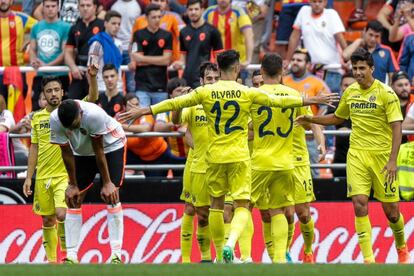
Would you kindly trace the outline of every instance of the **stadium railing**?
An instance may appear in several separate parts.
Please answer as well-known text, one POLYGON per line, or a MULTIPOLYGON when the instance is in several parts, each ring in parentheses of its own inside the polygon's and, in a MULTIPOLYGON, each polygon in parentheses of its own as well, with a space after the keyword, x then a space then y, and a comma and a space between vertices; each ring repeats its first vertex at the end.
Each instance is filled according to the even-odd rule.
MULTIPOLYGON (((160 164, 158 165, 126 165, 126 169, 141 170, 157 170, 164 169, 183 170, 186 165, 180 164, 160 164)), ((146 132, 144 133, 135 134, 129 133, 126 134, 127 137, 180 137, 184 135, 183 133, 179 132, 146 132)), ((311 168, 323 168, 338 169, 342 169, 346 168, 346 163, 327 163, 325 164, 311 164, 311 168)), ((326 135, 341 136, 349 136, 351 132, 350 130, 325 130, 322 132, 326 135)), ((27 170, 27 166, 0 166, 0 171, 23 171, 27 170)), ((13 139, 18 138, 30 138, 30 133, 24 134, 10 134, 9 137, 13 139)), ((405 135, 414 135, 414 130, 404 130, 403 133, 405 135)), ((138 178, 134 175, 127 175, 124 177, 131 179, 138 178)), ((313 133, 310 131, 306 131, 307 136, 313 133)))

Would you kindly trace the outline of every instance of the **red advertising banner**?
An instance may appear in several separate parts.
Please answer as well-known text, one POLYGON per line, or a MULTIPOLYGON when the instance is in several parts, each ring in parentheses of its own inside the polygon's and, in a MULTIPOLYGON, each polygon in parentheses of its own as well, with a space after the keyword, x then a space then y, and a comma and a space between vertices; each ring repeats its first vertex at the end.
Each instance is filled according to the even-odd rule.
MULTIPOLYGON (((125 232, 124 234, 123 259, 126 263, 179 263, 181 258, 180 245, 180 227, 183 205, 179 204, 123 204, 125 232)), ((363 262, 354 228, 354 217, 351 203, 317 203, 312 206, 312 215, 315 221, 315 235, 314 246, 316 263, 344 263, 363 262)), ((30 205, 0 205, 0 263, 45 263, 45 254, 42 244, 41 218, 32 214, 30 205)), ((109 262, 110 252, 106 218, 107 212, 104 205, 83 205, 83 224, 79 252, 79 260, 83 263, 102 263, 109 262)), ((377 262, 397 263, 397 255, 392 232, 388 225, 380 204, 372 203, 369 210, 372 226, 372 240, 377 262)), ((253 261, 258 262, 270 262, 263 243, 260 215, 256 210, 254 214, 255 232, 253 242, 253 261)), ((414 255, 414 210, 412 203, 401 203, 401 210, 404 215, 406 224, 405 231, 411 255, 414 255)), ((303 240, 297 224, 294 239, 291 249, 291 255, 294 261, 302 261, 303 240)), ((192 261, 197 262, 200 258, 196 241, 194 236, 192 261)))

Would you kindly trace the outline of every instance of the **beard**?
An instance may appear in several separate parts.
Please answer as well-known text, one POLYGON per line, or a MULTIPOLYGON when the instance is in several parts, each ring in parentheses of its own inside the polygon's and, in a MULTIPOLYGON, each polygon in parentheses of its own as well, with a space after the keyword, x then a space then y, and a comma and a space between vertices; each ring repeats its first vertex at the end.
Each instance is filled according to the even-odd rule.
POLYGON ((7 5, 5 4, 0 6, 0 11, 2 12, 6 12, 10 10, 10 5, 7 5))
POLYGON ((200 21, 201 17, 200 15, 199 17, 198 17, 194 20, 190 19, 191 21, 191 23, 196 23, 200 21))
POLYGON ((397 96, 401 99, 404 100, 408 100, 410 97, 410 92, 402 91, 404 92, 402 92, 397 96))

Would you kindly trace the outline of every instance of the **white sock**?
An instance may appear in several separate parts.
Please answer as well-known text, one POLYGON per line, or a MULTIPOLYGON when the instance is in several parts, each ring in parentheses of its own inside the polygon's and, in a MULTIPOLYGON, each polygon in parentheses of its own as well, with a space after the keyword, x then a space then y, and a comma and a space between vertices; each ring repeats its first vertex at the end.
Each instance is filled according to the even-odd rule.
POLYGON ((78 250, 78 243, 79 243, 82 224, 82 213, 80 208, 78 209, 67 209, 65 223, 65 235, 67 251, 67 257, 73 260, 78 260, 77 256, 78 250))
POLYGON ((123 221, 123 213, 121 203, 117 203, 116 205, 107 205, 108 215, 107 213, 108 229, 109 237, 112 255, 113 256, 117 256, 121 259, 121 252, 123 241, 124 224, 123 221))

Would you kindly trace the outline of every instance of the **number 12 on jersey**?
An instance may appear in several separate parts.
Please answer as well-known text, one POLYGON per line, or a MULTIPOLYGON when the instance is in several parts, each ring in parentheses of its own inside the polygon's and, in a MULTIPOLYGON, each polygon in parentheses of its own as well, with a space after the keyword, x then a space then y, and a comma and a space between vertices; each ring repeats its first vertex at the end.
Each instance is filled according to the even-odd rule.
POLYGON ((239 130, 243 130, 243 127, 231 124, 236 120, 240 113, 240 106, 238 102, 233 100, 224 103, 223 107, 221 107, 220 102, 216 101, 210 111, 211 113, 216 114, 215 123, 215 131, 218 136, 220 133, 220 123, 222 115, 222 110, 229 110, 233 109, 234 111, 233 115, 229 118, 227 120, 225 124, 224 133, 225 135, 229 134, 234 131, 239 130))

